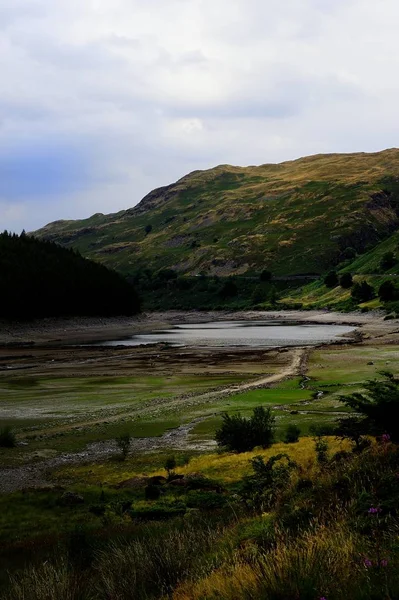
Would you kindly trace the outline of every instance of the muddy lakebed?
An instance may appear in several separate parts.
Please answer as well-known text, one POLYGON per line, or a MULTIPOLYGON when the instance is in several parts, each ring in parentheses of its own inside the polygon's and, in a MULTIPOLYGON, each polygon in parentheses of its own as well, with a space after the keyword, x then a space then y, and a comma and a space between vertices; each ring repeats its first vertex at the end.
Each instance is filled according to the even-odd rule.
POLYGON ((311 346, 339 340, 354 331, 355 327, 347 325, 301 323, 294 321, 289 322, 285 321, 267 320, 253 322, 244 320, 236 321, 220 321, 200 323, 177 324, 169 328, 157 329, 141 334, 104 341, 96 341, 92 345, 115 346, 137 346, 164 343, 172 347, 197 346, 220 347, 274 347, 297 346, 311 346))
POLYGON ((0 485, 0 492, 36 484, 46 479, 38 473, 63 465, 102 460, 117 453, 115 438, 127 431, 132 435, 131 453, 145 453, 177 451, 206 452, 215 448, 214 435, 224 412, 250 415, 256 405, 270 406, 276 418, 278 440, 290 423, 298 424, 305 435, 311 425, 332 423, 343 413, 339 395, 356 389, 367 379, 375 377, 381 369, 399 370, 399 349, 398 324, 379 317, 354 315, 308 314, 271 317, 252 313, 239 318, 229 315, 143 315, 136 319, 107 321, 61 321, 3 330, 4 345, 0 349, 0 417, 2 425, 10 425, 17 435, 18 447, 11 450, 2 449, 2 464, 9 486, 0 485))

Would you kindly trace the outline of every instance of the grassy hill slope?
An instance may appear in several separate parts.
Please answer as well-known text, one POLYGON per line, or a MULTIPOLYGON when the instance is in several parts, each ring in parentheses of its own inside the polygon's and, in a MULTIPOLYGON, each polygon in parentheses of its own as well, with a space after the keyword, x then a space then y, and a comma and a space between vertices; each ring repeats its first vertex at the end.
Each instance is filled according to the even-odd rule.
POLYGON ((224 165, 205 171, 196 171, 184 177, 174 184, 152 191, 134 208, 111 215, 96 214, 86 220, 54 222, 37 231, 35 236, 78 249, 82 254, 125 273, 144 267, 155 269, 172 268, 184 274, 204 273, 211 275, 250 274, 269 267, 276 275, 321 273, 341 260, 344 249, 352 246, 359 254, 387 238, 399 228, 399 150, 392 149, 372 154, 366 153, 318 155, 278 164, 268 164, 255 167, 237 167, 224 165))

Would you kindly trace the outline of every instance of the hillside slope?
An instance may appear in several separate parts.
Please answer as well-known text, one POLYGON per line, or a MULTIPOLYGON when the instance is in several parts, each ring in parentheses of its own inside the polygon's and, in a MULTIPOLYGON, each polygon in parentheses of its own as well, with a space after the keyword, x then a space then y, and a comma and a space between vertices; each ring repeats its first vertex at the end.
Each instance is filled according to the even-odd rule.
POLYGON ((278 164, 268 164, 255 167, 237 167, 224 165, 205 171, 195 171, 171 185, 152 191, 134 208, 111 215, 96 214, 86 220, 53 222, 35 232, 35 236, 78 249, 82 254, 127 274, 143 266, 154 269, 171 268, 186 274, 204 273, 221 275, 254 273, 265 267, 270 268, 277 275, 320 273, 339 262, 345 249, 350 246, 360 254, 388 237, 399 228, 399 150, 392 149, 372 154, 366 153, 318 155, 278 164))

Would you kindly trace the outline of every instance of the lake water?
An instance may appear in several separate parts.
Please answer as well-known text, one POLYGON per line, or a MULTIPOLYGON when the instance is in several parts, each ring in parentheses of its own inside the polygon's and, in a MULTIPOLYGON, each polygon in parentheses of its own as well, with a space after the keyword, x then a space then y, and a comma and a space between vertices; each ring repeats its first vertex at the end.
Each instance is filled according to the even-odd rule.
POLYGON ((198 346, 219 347, 236 346, 269 347, 313 345, 330 342, 344 337, 355 329, 354 327, 339 325, 307 324, 292 322, 278 322, 274 321, 224 321, 195 324, 187 324, 175 325, 169 329, 157 330, 144 334, 138 334, 128 338, 98 343, 96 345, 114 346, 118 345, 133 346, 153 344, 162 342, 174 346, 198 346))

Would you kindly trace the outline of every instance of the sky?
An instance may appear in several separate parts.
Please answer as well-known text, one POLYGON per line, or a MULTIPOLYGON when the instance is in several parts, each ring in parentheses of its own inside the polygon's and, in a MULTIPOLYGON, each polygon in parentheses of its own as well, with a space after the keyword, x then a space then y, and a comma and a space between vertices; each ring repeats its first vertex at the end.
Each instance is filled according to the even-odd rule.
POLYGON ((399 38, 397 34, 399 3, 395 0, 166 0, 0 0, 0 230, 31 231, 55 220, 85 218, 96 212, 111 213, 134 206, 152 189, 175 181, 192 170, 210 168, 219 164, 250 165, 279 162, 317 153, 366 151, 371 152, 399 146, 399 38))

